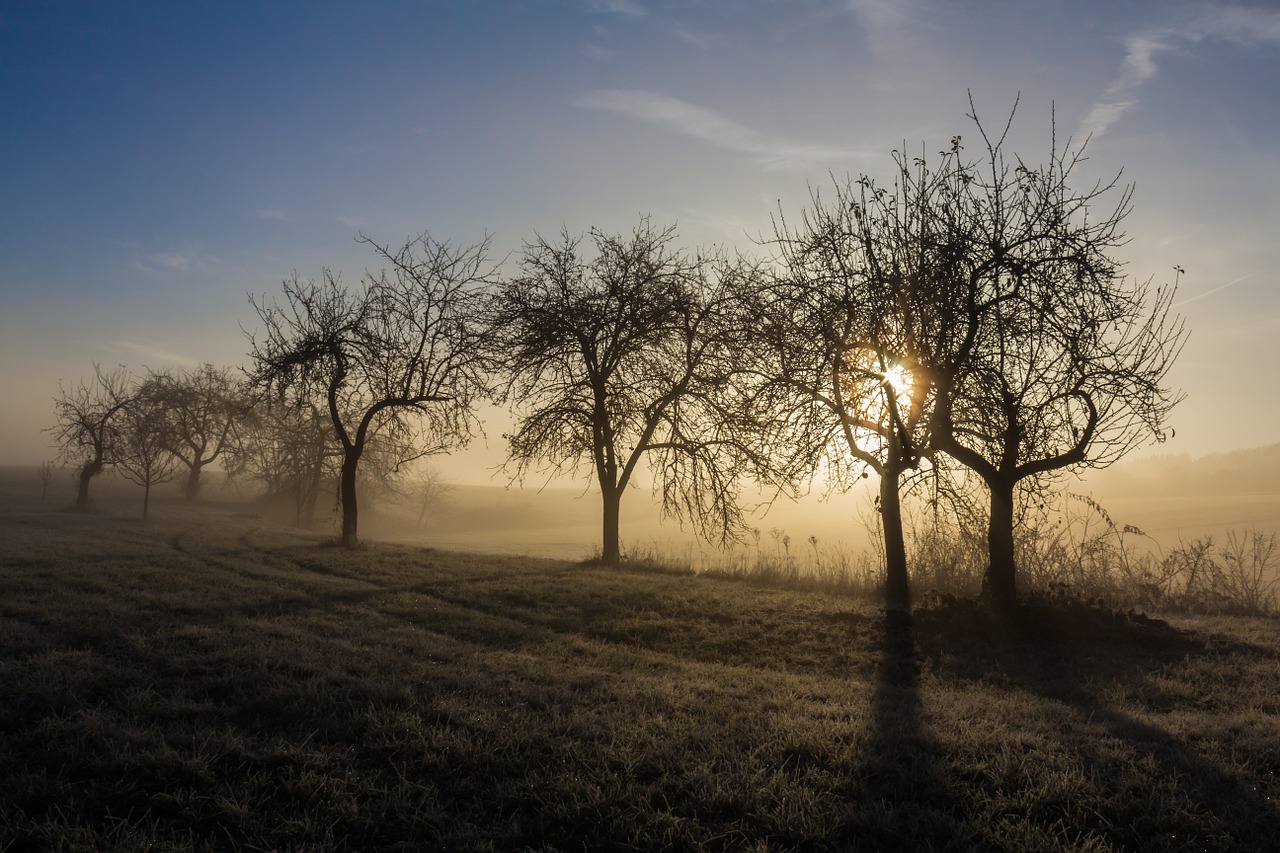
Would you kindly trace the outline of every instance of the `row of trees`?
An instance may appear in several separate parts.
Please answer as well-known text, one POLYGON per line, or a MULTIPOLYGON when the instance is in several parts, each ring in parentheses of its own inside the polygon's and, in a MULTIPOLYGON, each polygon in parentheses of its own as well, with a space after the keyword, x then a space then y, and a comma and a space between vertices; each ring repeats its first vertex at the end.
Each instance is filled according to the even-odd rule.
MULTIPOLYGON (((423 234, 394 249, 362 237, 384 266, 352 288, 326 270, 319 281, 286 280, 281 299, 252 301, 262 325, 253 338, 248 384, 291 435, 313 431, 320 454, 336 451, 344 544, 357 542, 360 461, 375 453, 385 466, 463 446, 477 432, 476 405, 485 398, 507 404, 514 416, 507 461, 514 475, 591 473, 602 495, 603 561, 618 562, 621 499, 644 462, 665 510, 714 540, 741 530, 740 489, 752 481, 776 494, 797 494, 822 473, 839 486, 877 474, 889 600, 904 605, 910 597, 900 501, 909 471, 928 472, 937 495, 954 494, 965 474, 975 475, 989 495, 987 592, 1001 606, 1016 601, 1014 530, 1019 504, 1065 469, 1107 465, 1146 439, 1160 440, 1177 397, 1164 382, 1185 336, 1180 321, 1169 314, 1172 291, 1129 280, 1115 259, 1132 191, 1114 181, 1073 188, 1083 151, 1051 148, 1047 162, 1032 167, 1005 152, 1007 130, 993 139, 976 119, 983 154, 969 161, 958 136, 934 158, 893 152, 893 180, 883 185, 866 176, 835 183, 828 197, 816 192, 794 222, 779 210, 765 245, 773 250, 767 261, 721 252, 691 252, 676 246, 676 232, 643 219, 629 235, 539 236, 525 245, 510 276, 489 259, 489 242, 461 248, 423 234)), ((183 461, 209 454, 191 444, 183 461)))
POLYGON ((95 365, 93 379, 62 388, 55 400, 56 425, 51 429, 63 460, 77 466, 77 509, 88 510, 90 481, 112 465, 127 478, 144 487, 144 517, 147 511, 151 486, 172 480, 185 470, 184 496, 192 500, 200 492, 202 472, 237 444, 243 424, 253 405, 245 387, 234 371, 206 364, 194 370, 173 372, 150 372, 138 380, 124 367, 106 371, 95 365))

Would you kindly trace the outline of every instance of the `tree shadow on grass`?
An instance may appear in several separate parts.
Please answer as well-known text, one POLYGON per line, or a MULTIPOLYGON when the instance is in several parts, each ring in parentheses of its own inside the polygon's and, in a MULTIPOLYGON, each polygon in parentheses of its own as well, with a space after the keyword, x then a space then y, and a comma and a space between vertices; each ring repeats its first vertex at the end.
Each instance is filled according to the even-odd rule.
POLYGON ((846 821, 843 838, 860 849, 944 850, 966 848, 957 837, 956 803, 944 777, 941 747, 925 725, 919 680, 920 670, 912 613, 889 608, 883 612, 883 638, 874 692, 871 702, 871 728, 858 776, 860 785, 846 821))
POLYGON ((1055 821, 1099 836, 1118 849, 1167 850, 1198 849, 1257 849, 1263 839, 1280 839, 1280 806, 1257 782, 1257 773, 1273 778, 1280 765, 1251 772, 1227 765, 1196 746, 1200 731, 1181 736, 1103 696, 1125 696, 1154 714, 1183 711, 1203 718, 1206 713, 1198 703, 1213 697, 1153 696, 1152 674, 1201 658, 1211 663, 1224 653, 1258 661, 1275 661, 1276 649, 1207 637, 1134 612, 1120 613, 1076 599, 1032 600, 1011 615, 1001 617, 974 601, 951 599, 917 612, 917 638, 925 658, 938 667, 939 675, 966 681, 1003 683, 1038 695, 1061 728, 1057 742, 1075 755, 1079 768, 1104 768, 1117 762, 1117 747, 1132 758, 1117 769, 1130 778, 1102 777, 1104 809, 1089 816, 1071 810, 1071 805, 1048 803, 1028 818, 1050 831, 1055 821), (1151 796, 1167 807, 1158 814, 1150 811, 1151 796))

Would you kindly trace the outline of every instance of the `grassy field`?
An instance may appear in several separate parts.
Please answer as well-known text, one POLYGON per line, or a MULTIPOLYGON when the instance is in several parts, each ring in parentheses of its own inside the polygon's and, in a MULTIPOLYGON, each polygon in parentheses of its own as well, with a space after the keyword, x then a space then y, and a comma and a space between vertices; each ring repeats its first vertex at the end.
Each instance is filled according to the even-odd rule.
POLYGON ((148 523, 128 514, 73 515, 35 502, 0 499, 0 850, 679 850, 1257 850, 1280 845, 1280 631, 1275 619, 1118 615, 1069 600, 1036 603, 1017 622, 1002 622, 963 599, 926 601, 909 617, 885 613, 866 599, 736 580, 376 544, 347 552, 320 538, 273 526, 228 503, 189 509, 160 501, 148 523))

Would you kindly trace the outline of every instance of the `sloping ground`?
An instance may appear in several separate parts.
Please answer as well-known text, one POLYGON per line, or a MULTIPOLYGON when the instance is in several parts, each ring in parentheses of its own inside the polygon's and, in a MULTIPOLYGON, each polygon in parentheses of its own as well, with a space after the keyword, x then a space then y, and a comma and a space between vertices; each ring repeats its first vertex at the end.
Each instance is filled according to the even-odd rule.
POLYGON ((872 602, 706 577, 608 570, 566 562, 455 554, 387 545, 349 551, 212 506, 198 512, 165 506, 149 524, 130 517, 84 516, 9 505, 0 528, 0 850, 371 849, 995 849, 1192 850, 1260 849, 1280 836, 1280 636, 1275 621, 1117 615, 1068 601, 1036 604, 1015 622, 1000 621, 968 601, 940 600, 908 617, 887 618, 872 602))

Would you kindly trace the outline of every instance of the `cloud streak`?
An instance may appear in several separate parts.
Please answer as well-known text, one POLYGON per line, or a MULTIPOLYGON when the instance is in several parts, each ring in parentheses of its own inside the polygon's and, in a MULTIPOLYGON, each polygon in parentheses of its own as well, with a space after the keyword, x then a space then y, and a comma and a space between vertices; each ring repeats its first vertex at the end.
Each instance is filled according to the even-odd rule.
POLYGON ((635 19, 645 17, 647 13, 645 8, 639 3, 632 0, 589 0, 587 5, 590 10, 598 13, 619 15, 623 17, 635 19))
POLYGON ((218 267, 219 262, 217 258, 205 252, 197 245, 189 245, 180 249, 150 253, 136 257, 133 263, 136 268, 144 270, 152 274, 168 275, 177 274, 181 275, 193 272, 207 273, 218 267))
POLYGON ((1256 273, 1249 273, 1245 275, 1226 283, 1212 289, 1175 303, 1170 307, 1178 308, 1215 294, 1242 282, 1256 275, 1256 273))
POLYGON ((188 368, 198 366, 199 360, 185 356, 163 349, 152 344, 134 339, 116 339, 105 343, 104 347, 107 351, 117 354, 122 351, 151 362, 148 366, 153 368, 161 365, 172 364, 188 368))
POLYGON ((1265 9, 1213 6, 1204 8, 1184 26, 1149 28, 1125 38, 1125 57, 1117 74, 1081 122, 1078 135, 1098 137, 1104 133, 1138 103, 1139 90, 1160 73, 1157 58, 1163 54, 1181 51, 1207 40, 1215 40, 1239 47, 1248 47, 1266 44, 1280 44, 1280 12, 1265 9))
POLYGON ((766 168, 775 169, 807 168, 814 164, 828 164, 832 161, 868 156, 869 152, 858 149, 816 145, 773 137, 755 130, 710 110, 661 93, 642 90, 593 90, 575 100, 574 105, 580 108, 601 110, 620 114, 632 119, 663 126, 716 147, 748 156, 766 168))

